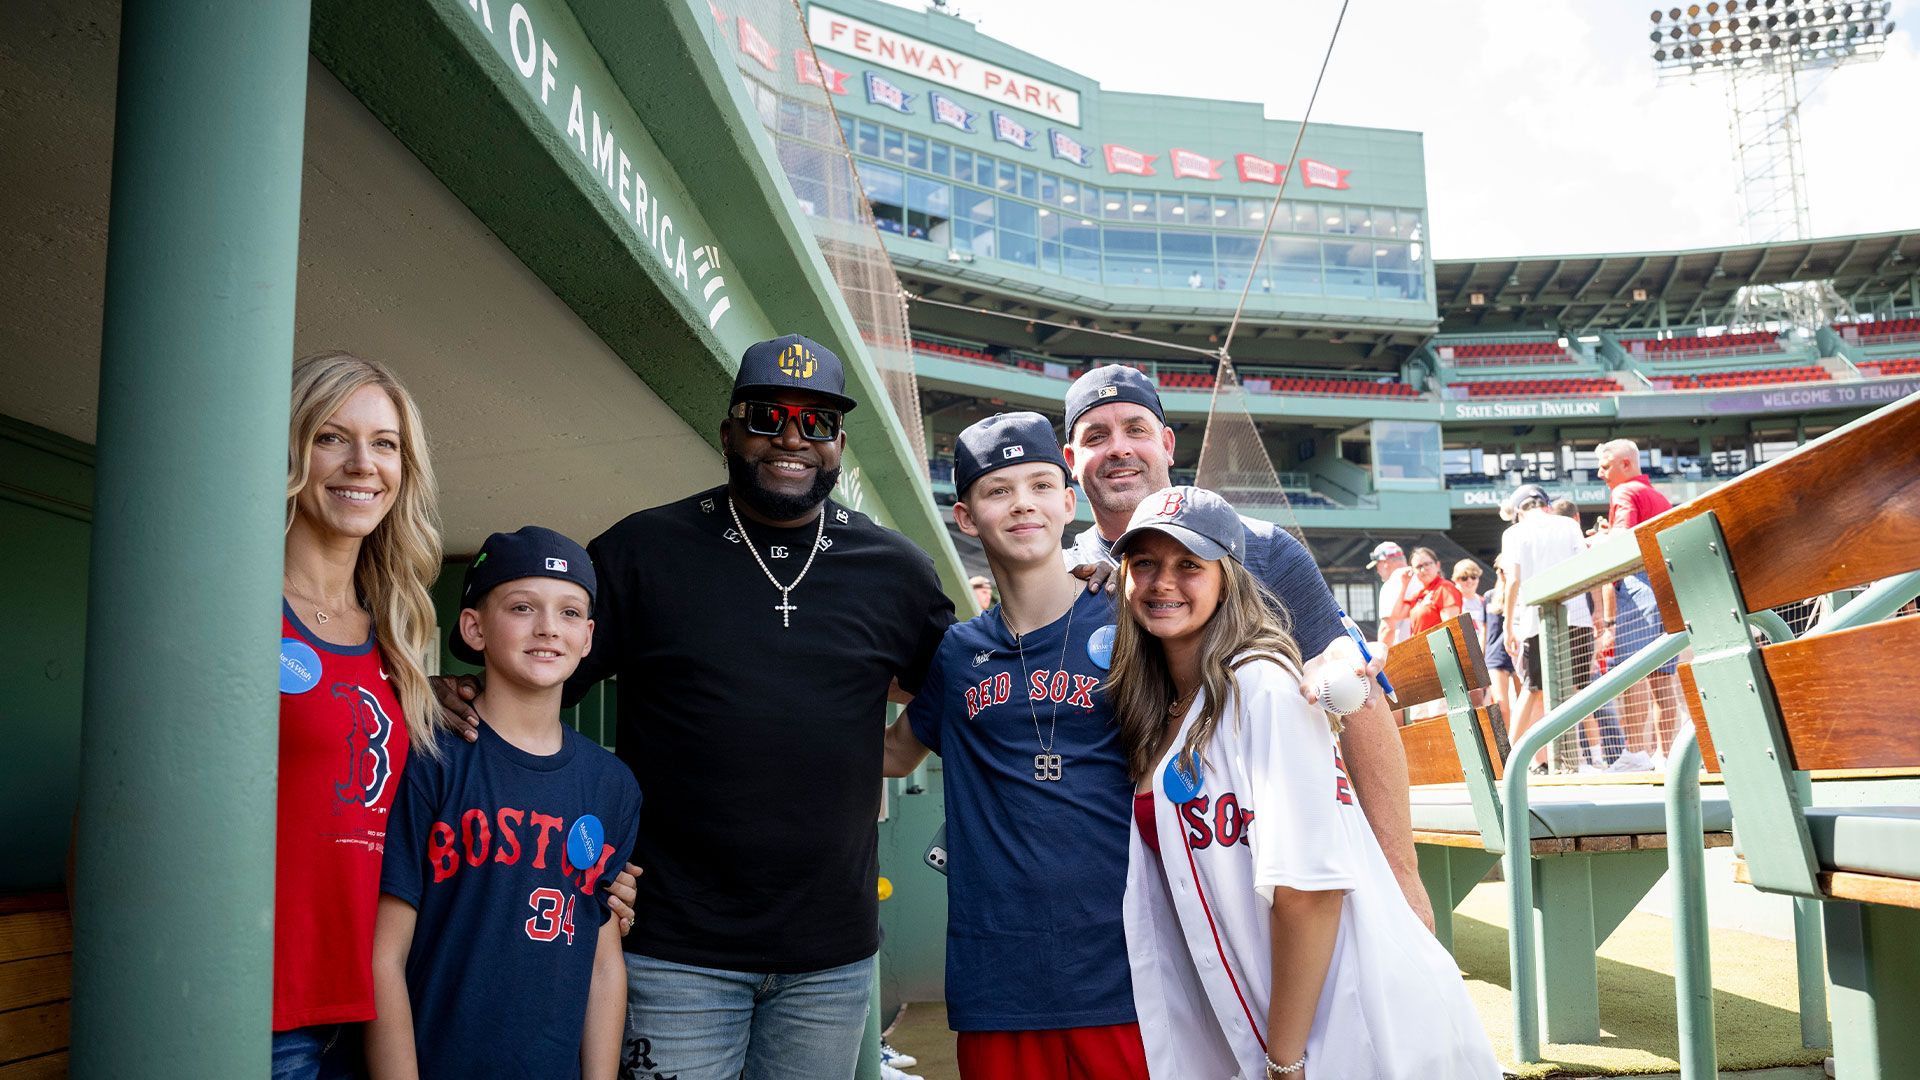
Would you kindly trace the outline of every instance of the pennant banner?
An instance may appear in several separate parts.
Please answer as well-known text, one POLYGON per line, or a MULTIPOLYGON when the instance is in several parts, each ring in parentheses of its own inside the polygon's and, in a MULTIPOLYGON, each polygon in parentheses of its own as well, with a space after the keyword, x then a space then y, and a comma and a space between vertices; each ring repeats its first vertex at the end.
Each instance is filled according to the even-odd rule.
POLYGON ((1284 182, 1286 166, 1251 154, 1241 153, 1235 155, 1239 179, 1246 182, 1258 182, 1279 185, 1284 182))
POLYGON ((1144 176, 1156 175, 1152 163, 1159 155, 1149 155, 1122 145, 1109 143, 1103 145, 1107 167, 1110 173, 1144 176))
POLYGON ((834 94, 845 95, 849 93, 846 83, 849 73, 840 71, 827 64, 819 62, 809 50, 795 49, 796 76, 801 84, 819 86, 834 94))
POLYGON ((757 61, 770 72, 778 70, 777 51, 751 23, 743 16, 736 16, 738 28, 740 49, 757 61))
POLYGON ((1218 168, 1225 162, 1183 149, 1175 148, 1168 153, 1173 176, 1177 178, 1193 178, 1211 180, 1219 180, 1218 168))
POLYGON ((973 124, 978 115, 969 110, 953 99, 937 91, 930 91, 928 95, 933 122, 940 124, 944 124, 966 132, 974 132, 973 124))
POLYGON ((997 140, 1011 143, 1024 149, 1032 150, 1034 131, 1006 114, 998 111, 991 111, 993 137, 997 140))
POLYGON ((1302 159, 1300 163, 1303 186, 1345 190, 1349 188, 1347 178, 1352 170, 1342 169, 1310 159, 1302 159))
POLYGON ((895 84, 873 72, 865 72, 865 81, 867 97, 870 103, 882 105, 903 113, 911 112, 910 100, 913 96, 895 84))
POLYGON ((1056 129, 1049 129, 1050 146, 1053 157, 1071 162, 1082 167, 1089 166, 1089 151, 1067 134, 1056 129))

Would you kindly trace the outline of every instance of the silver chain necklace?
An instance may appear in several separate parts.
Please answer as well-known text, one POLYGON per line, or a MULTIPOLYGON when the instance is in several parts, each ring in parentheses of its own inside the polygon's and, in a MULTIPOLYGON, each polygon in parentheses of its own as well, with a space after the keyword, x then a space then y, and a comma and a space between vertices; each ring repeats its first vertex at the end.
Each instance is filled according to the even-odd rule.
MULTIPOLYGON (((1056 782, 1063 779, 1063 766, 1062 755, 1052 752, 1056 738, 1059 701, 1053 701, 1048 732, 1045 738, 1041 737, 1031 691, 1031 677, 1024 659, 1024 636, 1012 629, 1003 606, 999 610, 1000 620, 1015 642, 1023 676, 1022 686, 1026 688, 1030 715, 1041 752, 1033 757, 1035 781, 1056 782)), ((1069 607, 1060 660, 1056 667, 1056 676, 1064 670, 1064 660, 1071 643, 1071 630, 1075 604, 1069 607)))
POLYGON ((783 628, 790 628, 790 614, 798 608, 789 601, 789 593, 798 586, 810 569, 820 549, 826 518, 826 504, 822 503, 818 516, 819 523, 809 556, 798 575, 791 584, 782 585, 767 566, 747 532, 735 505, 733 497, 729 493, 728 500, 729 510, 742 542, 766 577, 781 594, 781 602, 773 608, 781 613, 783 628))

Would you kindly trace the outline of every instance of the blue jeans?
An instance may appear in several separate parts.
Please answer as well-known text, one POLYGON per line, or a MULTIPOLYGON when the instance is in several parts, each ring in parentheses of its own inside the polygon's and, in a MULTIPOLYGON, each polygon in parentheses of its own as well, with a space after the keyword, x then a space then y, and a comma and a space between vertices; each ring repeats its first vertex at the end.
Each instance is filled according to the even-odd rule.
POLYGON ((317 1025, 272 1033, 272 1080, 354 1080, 365 1075, 365 1063, 362 1039, 363 1026, 357 1023, 317 1025))
POLYGON ((788 975, 747 973, 690 966, 628 953, 629 1002, 620 1078, 628 1080, 851 1080, 861 1051, 873 984, 874 964, 871 958, 828 970, 788 975))

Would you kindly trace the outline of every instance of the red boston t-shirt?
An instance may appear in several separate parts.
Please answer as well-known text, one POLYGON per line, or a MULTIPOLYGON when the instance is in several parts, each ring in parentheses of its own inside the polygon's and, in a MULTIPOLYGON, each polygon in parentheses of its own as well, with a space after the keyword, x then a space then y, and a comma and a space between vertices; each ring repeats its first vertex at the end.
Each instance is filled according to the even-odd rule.
POLYGON ((1460 608, 1464 602, 1461 591, 1445 576, 1437 576, 1433 581, 1420 589, 1412 598, 1411 618, 1413 632, 1422 633, 1436 628, 1440 625, 1443 611, 1449 607, 1460 608))
POLYGON ((1650 478, 1644 474, 1638 474, 1615 486, 1609 495, 1609 526, 1613 529, 1629 529, 1671 508, 1671 501, 1652 486, 1650 478))
POLYGON ((335 646, 315 637, 287 611, 283 612, 276 874, 273 1030, 282 1031, 317 1024, 365 1021, 375 1016, 371 969, 371 950, 388 816, 408 750, 408 732, 373 638, 358 646, 335 646))

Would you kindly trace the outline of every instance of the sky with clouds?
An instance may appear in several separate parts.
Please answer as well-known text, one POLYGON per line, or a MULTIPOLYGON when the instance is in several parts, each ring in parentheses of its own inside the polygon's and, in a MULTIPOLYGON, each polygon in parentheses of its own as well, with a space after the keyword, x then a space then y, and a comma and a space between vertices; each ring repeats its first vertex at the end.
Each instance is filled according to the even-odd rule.
MULTIPOLYGON (((1314 117, 1318 121, 1419 130, 1425 135, 1432 252, 1440 258, 1609 252, 1718 246, 1746 242, 1735 191, 1724 84, 1718 79, 1659 81, 1652 70, 1648 0, 1351 0, 1314 117)), ((1297 119, 1304 107, 1341 3, 1337 0, 968 0, 951 0, 983 33, 1087 75, 1111 89, 1261 102, 1270 118, 1297 119)), ((1803 80, 1802 136, 1814 236, 1920 228, 1920 138, 1912 124, 1920 94, 1920 0, 1895 0, 1895 30, 1882 57, 1803 80)))

